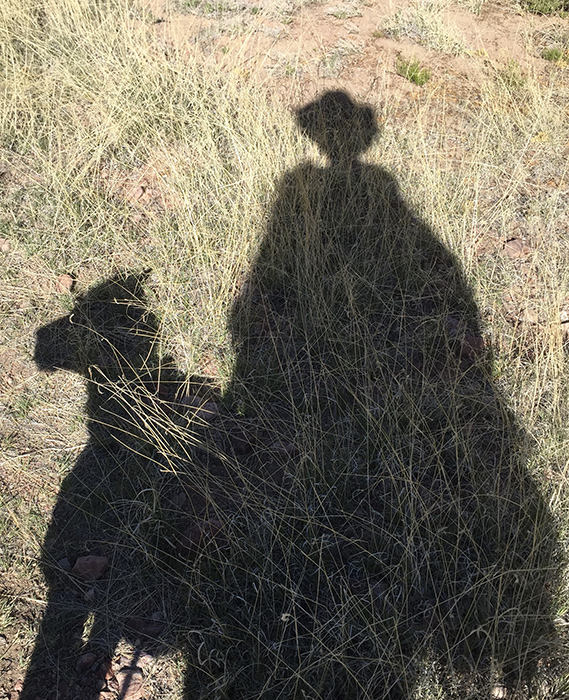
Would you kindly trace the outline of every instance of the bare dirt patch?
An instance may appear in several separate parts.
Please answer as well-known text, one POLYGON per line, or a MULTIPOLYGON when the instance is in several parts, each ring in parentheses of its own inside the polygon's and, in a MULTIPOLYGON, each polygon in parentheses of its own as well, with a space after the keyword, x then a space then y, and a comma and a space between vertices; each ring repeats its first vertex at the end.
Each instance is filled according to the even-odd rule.
POLYGON ((440 26, 457 33, 458 51, 438 51, 429 45, 429 35, 414 23, 402 23, 400 37, 385 31, 386 20, 415 7, 419 17, 426 7, 418 3, 403 2, 302 3, 270 2, 257 6, 252 3, 224 4, 225 10, 214 11, 215 4, 153 0, 147 5, 157 21, 156 31, 166 44, 193 55, 198 51, 234 71, 253 72, 285 101, 294 103, 307 99, 326 89, 345 89, 356 98, 373 102, 380 98, 384 100, 405 101, 409 106, 435 93, 450 102, 475 98, 483 83, 496 71, 516 61, 522 71, 546 75, 553 67, 534 49, 534 37, 546 35, 554 28, 567 25, 563 20, 523 12, 512 2, 482 2, 477 14, 460 4, 445 3, 440 11, 440 26), (414 86, 396 72, 397 57, 403 55, 416 57, 432 70, 432 78, 425 90, 414 86))

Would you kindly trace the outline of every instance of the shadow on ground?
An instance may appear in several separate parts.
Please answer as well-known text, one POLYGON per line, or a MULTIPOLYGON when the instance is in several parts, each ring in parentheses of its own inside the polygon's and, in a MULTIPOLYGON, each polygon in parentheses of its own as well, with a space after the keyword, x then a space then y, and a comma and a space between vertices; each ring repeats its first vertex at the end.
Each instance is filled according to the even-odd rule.
MULTIPOLYGON (((183 376, 160 350, 159 322, 147 305, 144 288, 148 273, 122 273, 97 285, 77 298, 73 312, 36 331, 35 362, 44 371, 66 370, 79 373, 87 379, 88 396, 86 407, 89 441, 70 473, 64 478, 43 547, 43 570, 49 587, 48 602, 20 698, 68 698, 107 697, 141 698, 150 689, 141 687, 144 677, 140 666, 175 646, 175 629, 186 616, 179 603, 184 583, 179 577, 177 559, 191 559, 208 533, 205 521, 214 488, 198 492, 201 481, 225 472, 206 450, 200 457, 201 473, 195 466, 205 427, 218 406, 211 400, 217 392, 206 380, 183 376), (113 659, 119 640, 125 637, 137 647, 133 656, 113 659), (173 446, 178 469, 193 464, 192 478, 198 482, 198 490, 172 466, 173 446)), ((224 494, 215 494, 217 507, 225 507, 224 494)))
MULTIPOLYGON (((558 578, 555 524, 526 467, 532 444, 492 386, 490 351, 484 347, 476 304, 456 258, 404 202, 390 173, 359 159, 377 133, 374 113, 342 93, 328 93, 296 112, 299 126, 327 154, 327 167, 303 163, 281 180, 259 251, 228 322, 236 354, 235 372, 223 398, 200 379, 184 377, 160 351, 159 322, 145 304, 145 275, 118 275, 80 296, 72 314, 37 331, 36 362, 45 371, 61 368, 81 373, 88 381, 89 444, 63 483, 44 546, 43 566, 51 591, 21 700, 48 696, 64 678, 59 697, 97 697, 129 696, 145 677, 137 664, 147 648, 157 655, 182 647, 186 658, 185 695, 189 698, 407 698, 430 686, 448 697, 488 697, 494 687, 528 696, 556 651, 551 609, 558 578), (138 652, 125 668, 113 667, 110 660, 122 636, 136 640, 138 652), (85 554, 106 560, 102 576, 91 582, 74 566, 85 554)), ((159 697, 143 685, 136 697, 159 697)))

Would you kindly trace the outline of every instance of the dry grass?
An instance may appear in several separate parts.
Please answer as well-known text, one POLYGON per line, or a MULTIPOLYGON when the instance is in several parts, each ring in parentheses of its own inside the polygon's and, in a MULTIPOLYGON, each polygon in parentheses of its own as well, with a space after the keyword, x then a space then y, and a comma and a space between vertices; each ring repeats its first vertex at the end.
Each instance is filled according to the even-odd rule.
POLYGON ((443 16, 449 5, 445 0, 422 0, 409 8, 397 10, 392 16, 385 19, 382 24, 382 30, 386 36, 394 39, 407 38, 426 47, 455 55, 462 53, 465 49, 464 43, 459 31, 443 16))
MULTIPOLYGON (((0 630, 10 642, 12 664, 46 666, 42 680, 73 674, 78 654, 94 649, 100 660, 118 650, 137 659, 148 647, 153 661, 144 667, 148 697, 482 698, 503 684, 512 698, 562 698, 566 652, 567 422, 566 322, 569 315, 566 88, 556 72, 548 85, 496 76, 485 86, 481 105, 465 110, 463 134, 447 126, 444 108, 428 99, 402 122, 386 103, 378 112, 384 130, 356 169, 344 160, 331 167, 295 126, 291 114, 239 73, 224 73, 197 55, 191 61, 156 42, 149 22, 123 2, 94 3, 6 0, 0 7, 2 166, 0 228, 11 249, 3 255, 0 307, 5 331, 1 400, 3 497, 0 630), (103 554, 111 564, 106 579, 88 585, 64 573, 61 562, 88 553, 103 554), (54 280, 63 272, 76 274, 79 295, 55 291, 54 280), (502 244, 513 238, 528 242, 518 260, 507 257, 502 244)), ((357 128, 336 147, 356 149, 357 128)), ((453 52, 459 44, 438 34, 439 48, 453 52)))

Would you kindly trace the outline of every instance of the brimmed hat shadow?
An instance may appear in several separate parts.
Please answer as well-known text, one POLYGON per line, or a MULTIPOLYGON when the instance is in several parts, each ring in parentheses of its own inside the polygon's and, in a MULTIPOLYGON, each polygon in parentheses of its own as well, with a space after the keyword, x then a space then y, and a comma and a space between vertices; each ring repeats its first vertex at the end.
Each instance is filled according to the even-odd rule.
POLYGON ((315 142, 333 163, 347 159, 352 160, 368 149, 378 135, 379 131, 374 112, 371 107, 355 103, 346 93, 339 91, 325 93, 318 99, 298 109, 295 114, 298 125, 303 134, 315 142))

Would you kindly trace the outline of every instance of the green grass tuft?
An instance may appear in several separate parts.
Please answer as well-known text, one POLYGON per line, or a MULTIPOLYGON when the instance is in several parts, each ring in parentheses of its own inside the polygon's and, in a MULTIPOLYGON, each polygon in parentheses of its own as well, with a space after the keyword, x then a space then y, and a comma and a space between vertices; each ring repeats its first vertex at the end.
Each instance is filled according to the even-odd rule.
POLYGON ((563 59, 566 53, 563 49, 559 48, 551 48, 547 49, 544 49, 541 54, 543 59, 553 62, 557 62, 563 59))
POLYGON ((565 16, 568 11, 569 13, 569 3, 565 0, 523 0, 522 6, 530 12, 542 15, 554 15, 565 16))
POLYGON ((415 84, 421 86, 427 83, 431 76, 431 70, 421 66, 419 59, 409 59, 409 60, 399 57, 397 60, 396 70, 398 75, 402 76, 415 84))

